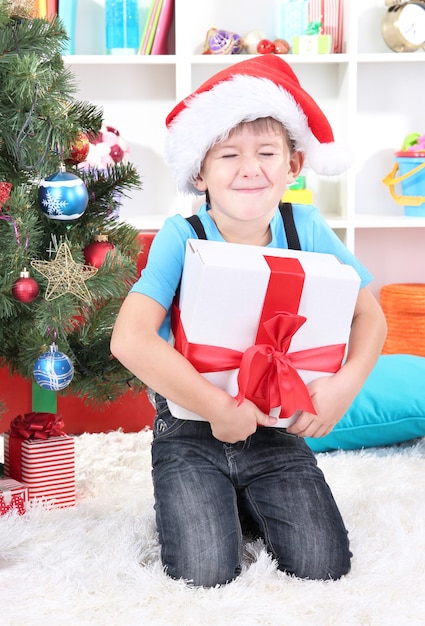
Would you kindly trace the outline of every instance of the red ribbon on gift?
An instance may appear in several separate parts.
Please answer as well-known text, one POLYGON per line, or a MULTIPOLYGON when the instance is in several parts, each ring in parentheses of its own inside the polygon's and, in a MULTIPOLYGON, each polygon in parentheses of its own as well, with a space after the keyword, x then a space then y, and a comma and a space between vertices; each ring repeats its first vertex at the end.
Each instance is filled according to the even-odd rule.
POLYGON ((46 439, 50 437, 63 436, 64 423, 61 417, 51 413, 43 412, 31 412, 23 415, 19 415, 10 422, 10 433, 11 437, 20 437, 24 439, 46 439))
POLYGON ((65 436, 63 419, 55 414, 44 412, 31 412, 23 415, 19 415, 11 421, 8 444, 9 444, 9 475, 16 480, 21 481, 22 477, 21 464, 21 459, 22 441, 29 439, 47 440, 52 437, 65 436))
POLYGON ((213 372, 239 368, 237 400, 241 403, 245 397, 252 401, 265 413, 269 413, 272 408, 281 406, 280 417, 289 417, 299 410, 316 413, 308 390, 296 369, 319 371, 335 373, 340 367, 345 351, 345 344, 337 344, 288 353, 293 336, 305 322, 306 318, 297 314, 304 284, 304 272, 298 259, 274 257, 264 257, 271 271, 256 338, 255 344, 243 352, 222 347, 188 343, 180 318, 180 312, 174 307, 172 323, 176 349, 184 355, 200 373, 213 372))

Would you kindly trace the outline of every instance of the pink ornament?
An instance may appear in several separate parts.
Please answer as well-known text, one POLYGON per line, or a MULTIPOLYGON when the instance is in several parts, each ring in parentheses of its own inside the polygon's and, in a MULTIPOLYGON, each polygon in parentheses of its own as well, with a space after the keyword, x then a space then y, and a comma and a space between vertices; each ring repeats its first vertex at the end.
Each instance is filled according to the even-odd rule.
POLYGON ((98 169, 104 169, 108 166, 112 166, 121 163, 127 163, 130 150, 127 143, 122 137, 117 129, 111 126, 103 125, 98 135, 90 140, 90 144, 87 157, 80 165, 81 169, 90 167, 98 169))

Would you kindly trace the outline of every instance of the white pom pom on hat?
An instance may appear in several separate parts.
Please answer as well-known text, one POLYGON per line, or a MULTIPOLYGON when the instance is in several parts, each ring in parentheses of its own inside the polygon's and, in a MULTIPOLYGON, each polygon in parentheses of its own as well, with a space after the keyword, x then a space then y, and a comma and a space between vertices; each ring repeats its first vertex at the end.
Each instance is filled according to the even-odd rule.
POLYGON ((349 167, 351 159, 348 150, 335 144, 332 129, 324 113, 313 99, 301 86, 291 67, 279 55, 267 54, 247 59, 224 69, 210 78, 188 97, 175 106, 166 119, 168 132, 166 143, 166 159, 175 175, 178 189, 184 193, 199 195, 192 183, 198 175, 207 151, 219 141, 227 137, 230 131, 240 123, 270 116, 283 124, 297 149, 305 154, 306 165, 319 174, 330 175, 340 174, 349 167))

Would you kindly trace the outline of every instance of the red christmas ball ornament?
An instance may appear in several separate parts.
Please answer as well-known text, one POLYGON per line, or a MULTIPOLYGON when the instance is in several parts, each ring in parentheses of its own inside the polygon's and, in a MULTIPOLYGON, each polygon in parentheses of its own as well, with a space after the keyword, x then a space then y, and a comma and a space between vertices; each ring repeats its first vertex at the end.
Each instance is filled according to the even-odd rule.
POLYGON ((65 160, 69 164, 76 165, 82 162, 87 158, 89 151, 90 146, 90 142, 87 134, 83 132, 80 132, 76 140, 72 145, 70 149, 70 153, 69 158, 65 160))
POLYGON ((86 264, 90 265, 99 269, 102 266, 106 256, 106 254, 114 249, 114 245, 108 241, 108 236, 103 234, 99 235, 96 235, 94 241, 86 246, 83 251, 84 256, 86 264))
POLYGON ((274 53, 274 46, 273 42, 267 39, 262 39, 258 42, 257 47, 257 52, 260 54, 267 54, 274 53))
POLYGON ((274 53, 277 54, 285 54, 289 53, 290 49, 290 45, 287 40, 281 39, 277 39, 273 41, 274 49, 274 53))
POLYGON ((39 290, 39 286, 37 282, 32 278, 25 267, 20 273, 20 277, 16 280, 12 288, 12 293, 15 299, 20 302, 25 303, 29 303, 33 301, 37 297, 39 290))

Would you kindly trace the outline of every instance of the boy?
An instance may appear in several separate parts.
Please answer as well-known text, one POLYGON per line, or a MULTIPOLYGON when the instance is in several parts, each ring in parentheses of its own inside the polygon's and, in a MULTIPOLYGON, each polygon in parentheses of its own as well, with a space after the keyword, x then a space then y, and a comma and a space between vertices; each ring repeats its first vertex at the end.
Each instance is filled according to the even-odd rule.
MULTIPOLYGON (((295 205, 292 210, 302 250, 334 254, 344 263, 352 264, 361 277, 361 287, 355 310, 346 362, 336 374, 314 380, 308 387, 316 413, 303 412, 288 429, 272 428, 276 421, 247 400, 238 405, 235 399, 209 382, 169 343, 172 300, 180 283, 187 239, 197 237, 191 225, 181 215, 168 218, 153 242, 146 268, 123 304, 113 331, 111 351, 130 370, 155 391, 156 412, 152 453, 156 517, 163 565, 170 576, 184 579, 197 586, 214 586, 232 581, 241 571, 242 533, 246 525, 262 538, 281 570, 306 579, 337 579, 349 571, 351 555, 346 530, 332 495, 304 438, 324 436, 329 433, 351 404, 374 365, 383 345, 386 327, 382 311, 366 285, 371 279, 368 272, 349 252, 312 206, 295 205), (201 416, 202 421, 176 419, 170 414, 167 399, 201 416)), ((334 174, 346 169, 325 114, 302 88, 288 64, 276 55, 266 55, 242 61, 218 73, 172 110, 167 119, 168 134, 167 155, 181 192, 207 195, 198 215, 209 240, 285 248, 289 247, 278 206, 285 189, 299 175, 305 160, 317 173, 334 174)))

